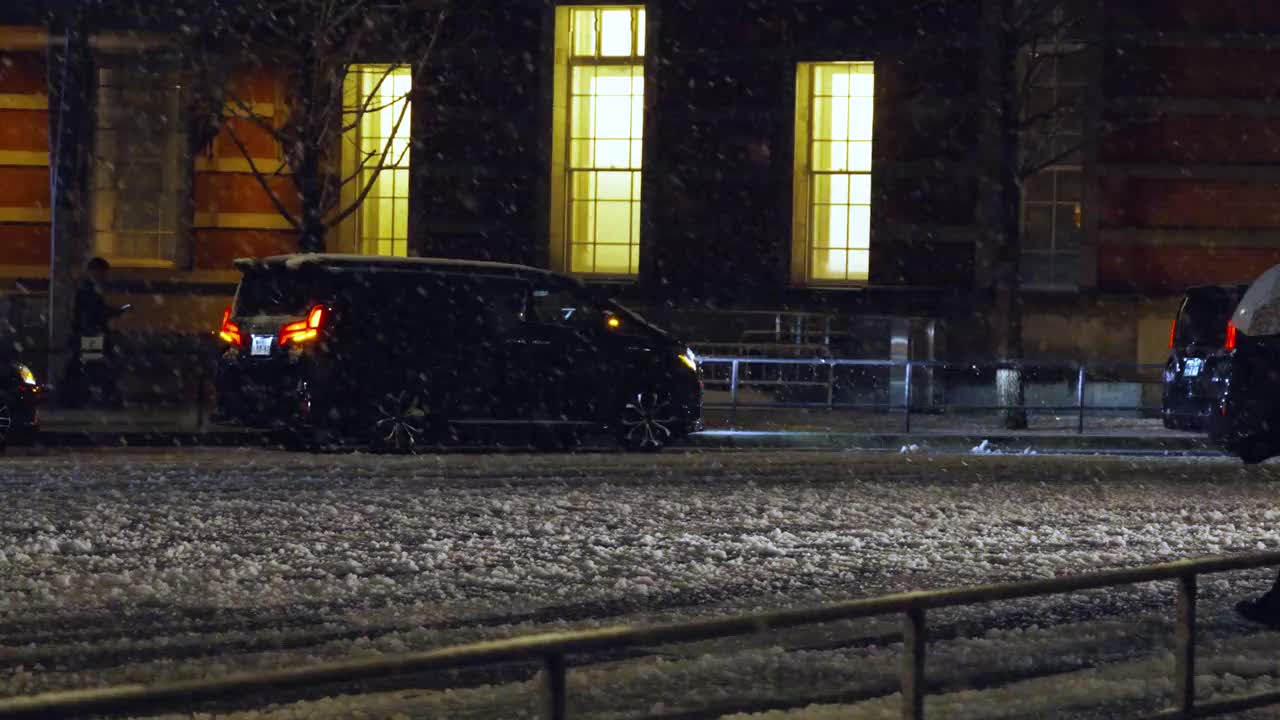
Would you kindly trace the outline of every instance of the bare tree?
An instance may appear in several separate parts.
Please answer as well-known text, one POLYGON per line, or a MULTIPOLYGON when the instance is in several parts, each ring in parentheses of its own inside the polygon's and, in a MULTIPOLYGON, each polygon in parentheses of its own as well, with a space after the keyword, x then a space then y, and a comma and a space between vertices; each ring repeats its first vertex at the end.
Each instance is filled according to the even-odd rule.
POLYGON ((1021 150, 1016 176, 1022 181, 1079 153, 1085 148, 1083 120, 1087 97, 1082 84, 1087 78, 1080 76, 1072 78, 1064 66, 1083 66, 1089 53, 1098 50, 1098 40, 1089 36, 1087 8, 1080 0, 1025 0, 1017 4, 1014 28, 1019 51, 1017 83, 1014 88, 1021 150))
POLYGON ((1088 95, 1083 92, 1056 93, 1058 67, 1097 49, 1097 41, 1088 34, 1089 5, 1081 0, 984 0, 982 23, 984 32, 983 82, 985 97, 982 149, 985 165, 981 223, 993 244, 992 271, 994 305, 990 324, 1000 365, 996 375, 997 402, 1002 408, 1002 422, 1007 429, 1026 428, 1024 376, 1019 366, 1024 357, 1021 261, 1023 195, 1027 179, 1081 152, 1087 136, 1080 125, 1088 95))
POLYGON ((407 67, 414 75, 413 87, 424 87, 421 78, 435 50, 448 9, 446 0, 259 0, 244 7, 221 9, 207 26, 193 29, 196 51, 191 63, 198 131, 192 135, 195 144, 206 144, 221 130, 235 144, 257 182, 278 213, 298 232, 301 251, 321 251, 326 233, 356 212, 373 188, 383 168, 401 163, 410 145, 393 141, 406 130, 414 89, 383 91, 396 71, 407 67), (283 110, 270 117, 258 113, 253 102, 231 83, 233 74, 248 72, 277 73, 282 87, 283 110), (343 144, 367 114, 392 110, 393 128, 375 145, 363 144, 354 150, 355 164, 342 167, 343 144), (244 119, 278 143, 282 157, 275 167, 262 167, 230 118, 244 119), (346 80, 353 65, 377 62, 372 91, 353 100, 346 80))

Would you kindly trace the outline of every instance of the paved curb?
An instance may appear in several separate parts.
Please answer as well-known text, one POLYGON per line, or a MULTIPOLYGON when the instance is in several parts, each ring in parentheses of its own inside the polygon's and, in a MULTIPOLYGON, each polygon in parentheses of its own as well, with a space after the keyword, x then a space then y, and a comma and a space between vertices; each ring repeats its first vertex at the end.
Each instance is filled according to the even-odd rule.
MULTIPOLYGON (((689 437, 680 446, 694 448, 721 449, 867 449, 896 451, 914 444, 925 450, 969 451, 985 442, 991 451, 1018 453, 1028 450, 1039 452, 1097 451, 1195 453, 1217 454, 1218 450, 1203 435, 1149 436, 1113 434, 923 433, 886 433, 795 431, 744 431, 708 430, 689 437)), ((31 441, 20 444, 38 447, 180 447, 275 446, 279 441, 266 432, 240 430, 182 431, 132 430, 114 431, 98 430, 45 429, 31 441)))
POLYGON ((217 431, 207 432, 185 431, 158 431, 136 430, 114 431, 90 430, 42 430, 35 437, 15 445, 39 447, 82 447, 89 448, 112 447, 187 447, 210 446, 264 446, 272 444, 272 439, 268 434, 243 431, 217 431))
POLYGON ((1087 434, 1044 434, 992 433, 975 434, 959 433, 862 433, 798 431, 732 431, 710 430, 690 437, 687 443, 695 447, 722 448, 811 448, 896 450, 913 445, 926 449, 970 451, 986 441, 988 450, 1010 453, 1033 451, 1108 451, 1198 453, 1217 453, 1218 449, 1203 436, 1189 433, 1185 436, 1158 436, 1087 434))

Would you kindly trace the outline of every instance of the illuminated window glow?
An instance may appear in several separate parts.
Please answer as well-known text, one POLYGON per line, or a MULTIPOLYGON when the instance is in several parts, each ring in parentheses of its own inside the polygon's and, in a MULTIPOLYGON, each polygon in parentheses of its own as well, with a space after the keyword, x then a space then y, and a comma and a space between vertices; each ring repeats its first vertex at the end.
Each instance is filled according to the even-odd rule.
POLYGON ((343 250, 372 255, 406 256, 408 252, 410 101, 407 97, 413 84, 409 67, 385 65, 354 65, 349 68, 344 87, 344 125, 354 125, 344 136, 342 154, 343 178, 358 176, 343 189, 343 207, 348 207, 371 182, 372 187, 345 230, 343 250))
POLYGON ((552 265, 578 275, 631 276, 638 274, 644 86, 643 69, 645 9, 626 6, 588 7, 574 6, 557 9, 556 81, 559 95, 554 120, 552 184, 552 265))
POLYGON ((796 284, 823 283, 865 283, 869 277, 872 143, 874 100, 874 65, 870 62, 842 62, 834 63, 801 63, 797 75, 795 192, 793 234, 793 280, 796 284))

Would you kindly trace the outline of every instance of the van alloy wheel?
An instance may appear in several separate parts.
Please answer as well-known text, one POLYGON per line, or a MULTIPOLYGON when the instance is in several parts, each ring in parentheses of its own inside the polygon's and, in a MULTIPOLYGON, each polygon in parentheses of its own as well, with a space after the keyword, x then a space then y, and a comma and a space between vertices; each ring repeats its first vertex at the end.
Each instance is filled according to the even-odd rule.
POLYGON ((670 442, 674 437, 677 419, 671 405, 671 399, 669 395, 656 392, 640 392, 629 398, 623 407, 619 421, 618 436, 623 445, 630 449, 655 451, 660 449, 670 442))
POLYGON ((429 423, 429 414, 425 400, 421 394, 408 391, 401 391, 387 396, 375 404, 371 437, 378 448, 399 452, 412 452, 426 440, 429 423))

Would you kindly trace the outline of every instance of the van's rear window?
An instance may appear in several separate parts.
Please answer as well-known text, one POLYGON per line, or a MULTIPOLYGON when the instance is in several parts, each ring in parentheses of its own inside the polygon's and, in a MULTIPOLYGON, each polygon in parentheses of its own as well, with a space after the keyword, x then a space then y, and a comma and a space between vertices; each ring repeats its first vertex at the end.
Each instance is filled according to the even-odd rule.
POLYGON ((1175 338, 1175 344, 1182 346, 1193 344, 1201 344, 1219 346, 1225 343, 1225 326, 1240 297, 1240 293, 1226 289, 1213 288, 1189 293, 1185 297, 1177 319, 1175 338))
POLYGON ((285 269, 248 271, 242 278, 236 298, 236 314, 240 316, 267 315, 298 315, 304 313, 316 299, 314 281, 306 274, 285 269))

